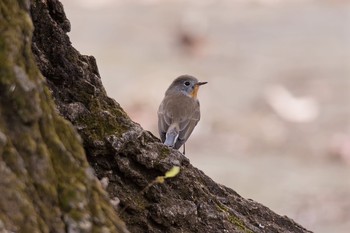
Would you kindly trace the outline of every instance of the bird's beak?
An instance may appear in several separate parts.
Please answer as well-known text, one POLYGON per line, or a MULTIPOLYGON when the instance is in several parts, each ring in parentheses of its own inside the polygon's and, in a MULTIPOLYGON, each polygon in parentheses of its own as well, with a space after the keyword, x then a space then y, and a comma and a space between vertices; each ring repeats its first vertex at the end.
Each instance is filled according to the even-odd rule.
POLYGON ((203 85, 209 83, 207 82, 197 82, 196 85, 198 86, 203 85))
POLYGON ((197 98, 197 93, 199 89, 199 85, 200 86, 208 83, 206 82, 197 82, 194 87, 193 91, 192 91, 191 95, 193 98, 197 98))

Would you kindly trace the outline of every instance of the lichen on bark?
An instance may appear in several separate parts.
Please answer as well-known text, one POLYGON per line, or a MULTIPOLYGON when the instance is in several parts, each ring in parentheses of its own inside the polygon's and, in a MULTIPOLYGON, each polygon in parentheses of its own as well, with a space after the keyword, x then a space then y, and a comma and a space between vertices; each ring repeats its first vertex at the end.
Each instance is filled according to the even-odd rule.
POLYGON ((0 29, 1 33, 0 42, 0 178, 0 231, 21 232, 128 232, 111 207, 106 194, 93 174, 92 170, 87 162, 80 138, 70 123, 59 116, 51 95, 40 72, 37 67, 32 54, 31 45, 33 26, 29 13, 29 1, 2 0, 0 4, 0 29))

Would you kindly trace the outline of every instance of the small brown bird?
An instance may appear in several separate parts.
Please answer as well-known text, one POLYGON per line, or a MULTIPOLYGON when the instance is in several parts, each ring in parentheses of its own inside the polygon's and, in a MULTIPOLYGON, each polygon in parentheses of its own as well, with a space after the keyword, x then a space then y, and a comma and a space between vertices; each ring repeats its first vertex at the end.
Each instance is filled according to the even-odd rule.
POLYGON ((191 134, 194 128, 200 120, 200 105, 197 96, 198 91, 200 86, 208 82, 199 82, 195 77, 188 75, 182 75, 175 79, 167 90, 165 96, 158 109, 158 128, 161 139, 164 144, 175 149, 179 149, 183 144, 183 154, 185 154, 185 143, 191 134))

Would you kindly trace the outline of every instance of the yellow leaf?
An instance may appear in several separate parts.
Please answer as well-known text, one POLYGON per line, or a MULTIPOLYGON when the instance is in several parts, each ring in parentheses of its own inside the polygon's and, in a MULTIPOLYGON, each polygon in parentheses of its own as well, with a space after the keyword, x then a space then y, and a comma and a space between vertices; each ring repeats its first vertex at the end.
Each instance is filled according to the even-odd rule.
POLYGON ((172 167, 169 171, 166 172, 164 178, 171 178, 176 176, 180 171, 180 167, 176 166, 172 167))

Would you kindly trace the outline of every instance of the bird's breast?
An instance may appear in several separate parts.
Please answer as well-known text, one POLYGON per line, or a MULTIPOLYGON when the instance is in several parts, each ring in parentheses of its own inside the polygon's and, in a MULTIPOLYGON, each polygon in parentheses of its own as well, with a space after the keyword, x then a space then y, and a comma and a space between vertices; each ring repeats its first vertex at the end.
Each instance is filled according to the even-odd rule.
POLYGON ((195 112, 198 111, 199 105, 199 104, 198 100, 186 95, 182 94, 177 94, 175 95, 171 95, 167 96, 164 100, 164 110, 167 115, 174 119, 178 119, 178 120, 189 117, 195 112))

